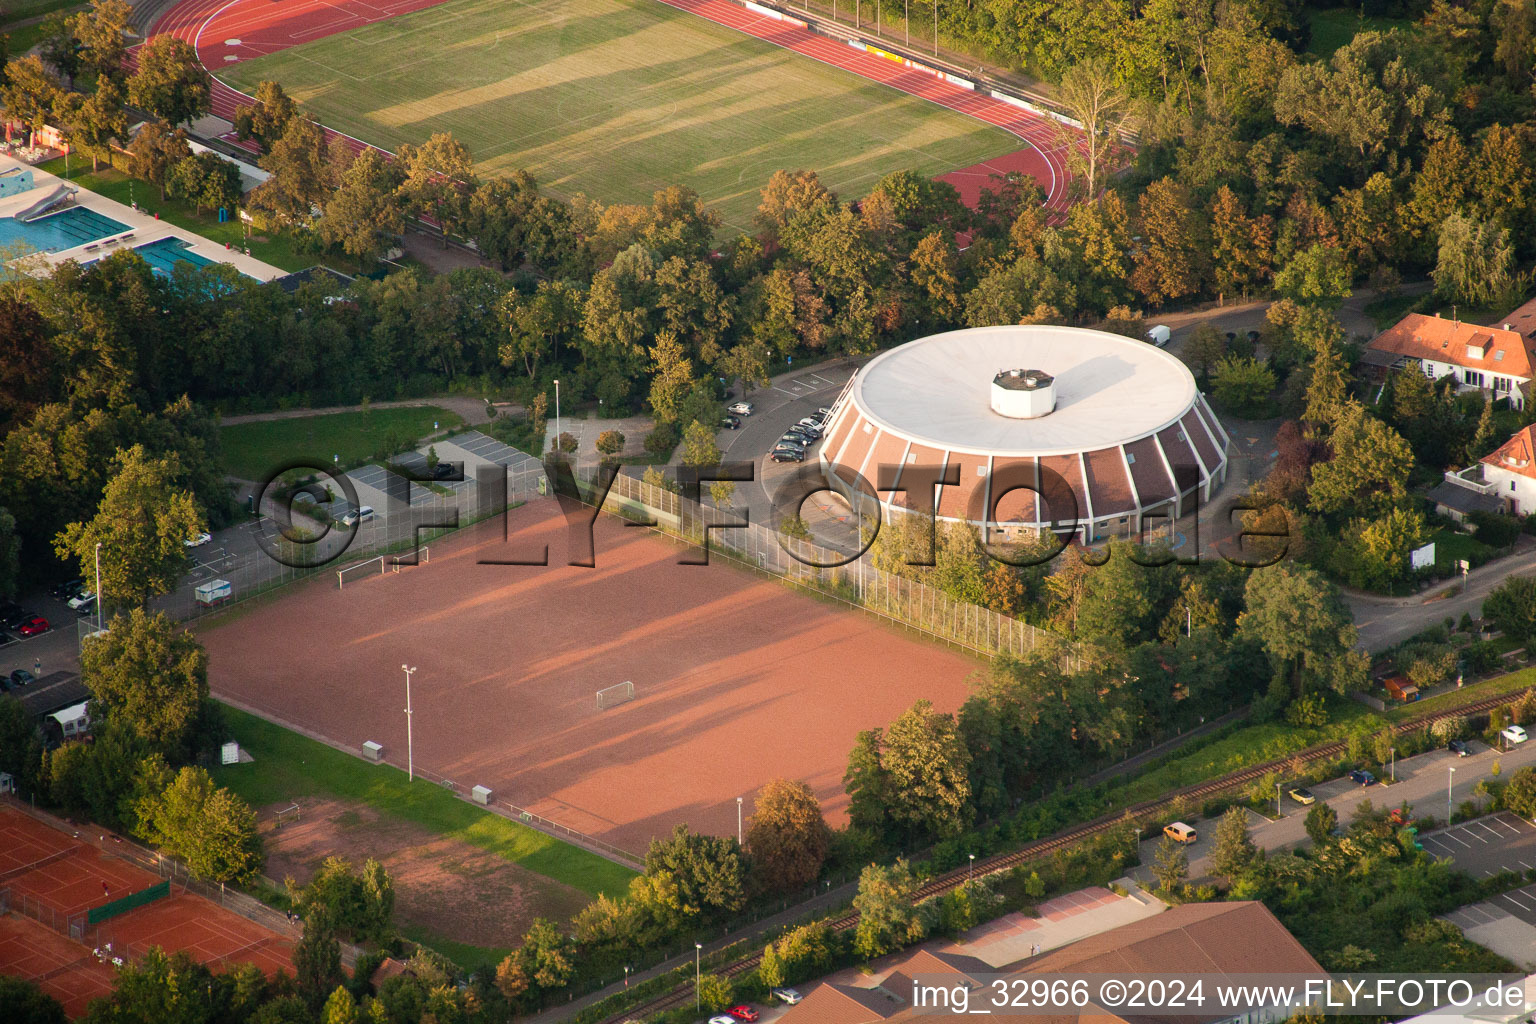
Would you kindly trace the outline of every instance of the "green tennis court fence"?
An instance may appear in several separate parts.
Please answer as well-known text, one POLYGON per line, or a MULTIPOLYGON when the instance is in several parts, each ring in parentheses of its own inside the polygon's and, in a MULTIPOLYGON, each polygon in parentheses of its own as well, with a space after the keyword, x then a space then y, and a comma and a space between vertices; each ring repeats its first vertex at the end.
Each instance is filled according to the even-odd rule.
POLYGON ((167 879, 156 884, 121 898, 89 909, 87 913, 87 922, 94 925, 170 895, 170 884, 167 879))

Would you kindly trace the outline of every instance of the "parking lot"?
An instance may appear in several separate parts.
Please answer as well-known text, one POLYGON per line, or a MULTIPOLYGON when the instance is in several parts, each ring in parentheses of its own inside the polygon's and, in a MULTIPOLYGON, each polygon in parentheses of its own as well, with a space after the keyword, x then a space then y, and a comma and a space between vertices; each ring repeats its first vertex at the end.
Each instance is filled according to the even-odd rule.
MULTIPOLYGON (((1522 873, 1536 869, 1536 827, 1508 811, 1495 814, 1418 836, 1426 851, 1438 856, 1450 858, 1458 868, 1480 878, 1490 876, 1503 869, 1522 873)), ((1536 899, 1532 899, 1532 912, 1536 914, 1536 899)))

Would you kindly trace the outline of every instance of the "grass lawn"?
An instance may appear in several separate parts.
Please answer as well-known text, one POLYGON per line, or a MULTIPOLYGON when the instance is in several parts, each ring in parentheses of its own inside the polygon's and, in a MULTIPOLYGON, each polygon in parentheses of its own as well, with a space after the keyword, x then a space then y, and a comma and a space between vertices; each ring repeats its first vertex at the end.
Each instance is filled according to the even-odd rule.
POLYGON ((1311 34, 1308 51, 1326 59, 1336 50, 1350 42, 1359 31, 1386 31, 1393 28, 1407 28, 1411 23, 1406 19, 1371 16, 1362 17, 1357 7, 1340 7, 1313 11, 1310 18, 1311 34))
MULTIPOLYGON (((4 7, 4 24, 8 25, 20 21, 47 15, 55 11, 72 11, 76 9, 83 9, 86 5, 77 0, 8 0, 4 7)), ((19 56, 23 51, 17 48, 13 40, 10 52, 13 56, 19 56)))
POLYGON ((432 434, 434 421, 443 431, 458 427, 463 421, 456 413, 434 406, 378 408, 363 412, 349 412, 244 423, 221 427, 221 438, 228 472, 243 479, 258 480, 284 461, 300 458, 323 458, 327 455, 338 455, 343 466, 368 460, 390 436, 416 439, 432 434))
POLYGON ((1364 726, 1378 729, 1379 717, 1360 703, 1340 698, 1335 701, 1330 722, 1322 727, 1297 727, 1280 720, 1243 727, 1213 742, 1180 755, 1145 773, 1136 776, 1125 785, 1112 791, 1115 806, 1125 806, 1163 795, 1178 788, 1205 781, 1267 761, 1286 756, 1317 744, 1345 737, 1364 726))
MULTIPOLYGON (((237 219, 220 224, 215 213, 198 213, 189 205, 174 199, 160 200, 157 187, 102 164, 99 171, 92 172, 90 159, 76 154, 69 158, 70 172, 67 176, 63 157, 39 165, 41 169, 126 205, 136 201, 140 209, 152 215, 158 213, 164 221, 204 236, 217 244, 244 245, 243 227, 237 219)), ((290 272, 322 263, 353 273, 356 267, 334 257, 300 252, 286 235, 253 236, 250 244, 252 257, 290 272)))
POLYGON ((1498 550, 1478 540, 1473 536, 1448 529, 1441 529, 1434 532, 1426 541, 1435 543, 1436 566, 1443 571, 1450 571, 1459 560, 1468 560, 1474 567, 1485 562, 1496 554, 1498 550))
POLYGON ((216 767, 215 779, 255 806, 323 794, 364 803, 381 812, 487 851, 594 896, 600 893, 617 895, 625 891, 634 872, 597 855, 471 805, 435 785, 422 781, 410 782, 406 774, 389 765, 374 765, 227 705, 223 710, 234 737, 255 759, 249 763, 216 767))
POLYGON ((1442 694, 1410 704, 1391 707, 1386 714, 1389 719, 1398 722, 1430 713, 1450 713, 1463 706, 1494 696, 1507 694, 1513 696, 1536 684, 1536 669, 1523 669, 1482 682, 1466 686, 1459 690, 1452 689, 1442 694))
POLYGON ((484 176, 525 169, 563 196, 580 191, 606 202, 649 202, 654 191, 677 182, 691 186, 724 217, 729 232, 749 231, 761 188, 776 169, 815 169, 827 185, 849 198, 860 196, 884 174, 906 168, 931 176, 1022 148, 1024 143, 1002 130, 652 0, 449 0, 436 6, 229 66, 219 74, 228 84, 251 93, 262 79, 278 80, 305 109, 329 126, 392 150, 403 142, 422 143, 433 131, 449 131, 468 146, 484 176))
POLYGON ((473 974, 484 970, 493 971, 501 961, 514 950, 508 948, 484 947, 441 937, 429 929, 407 925, 400 929, 406 938, 432 949, 451 960, 466 972, 473 974))

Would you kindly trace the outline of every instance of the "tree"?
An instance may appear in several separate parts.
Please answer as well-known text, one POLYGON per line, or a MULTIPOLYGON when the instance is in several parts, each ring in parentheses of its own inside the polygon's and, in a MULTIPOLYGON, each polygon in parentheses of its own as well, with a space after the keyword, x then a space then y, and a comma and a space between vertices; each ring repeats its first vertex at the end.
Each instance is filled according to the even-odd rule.
POLYGON ((1313 244, 1295 254, 1275 275, 1275 289, 1281 295, 1297 302, 1318 305, 1333 309, 1352 294, 1351 285, 1354 271, 1346 256, 1339 248, 1318 243, 1313 244))
POLYGON ((1262 413, 1276 385, 1276 376, 1268 366, 1251 357, 1229 354, 1216 364, 1213 376, 1214 396, 1218 405, 1236 415, 1250 417, 1262 413))
MULTIPOLYGON (((222 788, 216 788, 204 768, 190 766, 182 768, 162 790, 150 785, 135 807, 139 823, 136 833, 170 855, 182 859, 195 877, 222 883, 247 883, 259 876, 265 861, 264 845, 257 829, 256 814, 244 800, 222 788)), ((327 986, 320 994, 321 999, 333 986, 327 986)))
POLYGON ((1483 603, 1482 613, 1484 617, 1492 620, 1507 637, 1522 644, 1527 643, 1536 638, 1536 578, 1528 576, 1511 576, 1493 589, 1483 603))
POLYGON ((242 194, 241 180, 238 166, 213 152, 203 152, 186 157, 171 167, 166 180, 166 189, 171 196, 190 201, 199 213, 205 208, 234 210, 242 194))
POLYGON ((1137 251, 1131 279, 1133 287, 1154 305, 1191 295, 1199 290, 1203 272, 1199 226, 1187 190, 1173 179, 1165 177, 1149 184, 1141 197, 1141 222, 1145 244, 1137 251))
POLYGON ((883 838, 889 823, 889 795, 893 784, 881 761, 883 738, 882 729, 861 730, 851 751, 844 779, 844 788, 850 800, 849 813, 851 827, 877 838, 883 838))
POLYGON ((704 1011, 711 1013, 725 1009, 735 1001, 733 985, 729 979, 712 973, 704 973, 697 978, 697 1001, 704 1011))
POLYGON ((935 711, 928 700, 919 700, 896 720, 885 733, 880 763, 889 781, 890 818, 910 836, 948 837, 960 834, 973 816, 968 768, 969 755, 959 736, 953 715, 935 711))
POLYGON ((58 116, 72 143, 91 157, 93 171, 98 169, 100 159, 106 159, 110 165, 113 146, 121 143, 126 136, 128 124, 127 114, 123 107, 124 96, 121 87, 111 78, 103 77, 98 79, 97 91, 87 96, 76 93, 64 94, 59 106, 58 116))
MULTIPOLYGON (((1208 375, 1213 367, 1227 355, 1227 341, 1214 325, 1207 322, 1196 327, 1185 345, 1185 354, 1201 377, 1208 375)), ((1137 337, 1146 337, 1143 332, 1137 337)))
POLYGON ((162 200, 166 197, 167 180, 172 168, 192 154, 185 133, 179 128, 171 129, 154 121, 143 126, 129 147, 129 173, 158 187, 162 200))
POLYGON ((1214 843, 1210 856, 1212 870, 1232 880, 1247 868, 1257 856, 1257 850, 1249 834, 1249 824, 1246 808, 1235 806, 1228 809, 1217 824, 1214 843))
POLYGON ((721 452, 715 440, 715 431, 700 421, 690 421, 683 432, 681 463, 689 467, 704 467, 718 464, 721 458, 721 452))
POLYGON ((1409 474, 1414 464, 1412 449, 1404 438, 1389 426, 1371 415, 1358 402, 1351 402, 1339 416, 1332 435, 1333 458, 1313 467, 1308 500, 1310 509, 1327 514, 1348 514, 1371 518, 1380 517, 1405 499, 1409 474))
POLYGON ((183 631, 163 612, 153 614, 138 608, 112 619, 108 633, 81 647, 81 677, 96 703, 96 717, 112 719, 127 728, 171 760, 184 760, 197 747, 197 733, 209 694, 206 653, 193 635, 183 631))
POLYGON ((1333 830, 1338 826, 1338 813, 1327 803, 1316 803, 1308 811, 1305 820, 1305 827, 1307 834, 1316 846, 1320 846, 1331 840, 1333 830))
POLYGON ((921 920, 913 904, 917 884, 905 859, 900 859, 890 866, 871 864, 863 869, 853 904, 860 915, 853 943, 860 956, 870 959, 903 947, 921 938, 923 931, 921 920))
POLYGON ((474 188, 473 161, 466 147, 449 133, 436 131, 422 146, 402 145, 397 153, 397 159, 405 169, 405 180, 401 187, 401 194, 415 211, 429 211, 440 227, 444 249, 449 230, 457 231, 461 227, 468 209, 468 197, 474 188))
POLYGON ((211 79, 191 45, 174 35, 157 35, 139 48, 137 69, 128 80, 128 97, 132 104, 157 116, 172 125, 179 125, 207 114, 211 108, 211 79))
POLYGON ((285 224, 309 224, 315 208, 322 206, 331 193, 326 147, 323 133, 317 125, 301 116, 289 120, 282 135, 258 163, 272 176, 251 192, 253 206, 270 211, 285 224))
POLYGON ((112 461, 111 476, 92 520, 70 524, 53 541, 59 558, 75 558, 82 577, 93 576, 99 542, 103 597, 145 605, 151 597, 167 593, 177 585, 187 566, 188 558, 184 541, 205 530, 205 521, 191 492, 176 486, 182 471, 179 458, 173 453, 152 460, 142 444, 117 452, 112 461))
POLYGON ((234 122, 238 136, 242 139, 254 139, 264 151, 269 150, 284 133, 289 121, 298 114, 297 105, 277 82, 262 80, 257 87, 253 104, 237 106, 234 122))
POLYGON ((397 244, 405 229, 405 222, 396 195, 405 178, 397 162, 385 160, 375 149, 368 148, 358 155, 343 174, 339 187, 325 204, 324 215, 316 226, 321 239, 328 245, 338 246, 349 255, 364 260, 375 259, 397 244))
POLYGON ((1152 872, 1158 882, 1160 891, 1167 893, 1172 892, 1189 877, 1189 858, 1185 846, 1165 834, 1155 851, 1152 872))
POLYGON ((831 965, 834 949, 832 934, 825 923, 815 922, 793 929, 765 948, 759 972, 762 982, 770 988, 793 984, 821 973, 831 965))
POLYGON ((323 916, 306 919, 302 937, 293 951, 294 978, 299 994, 312 1010, 324 1005, 329 995, 345 982, 339 943, 329 922, 323 916))
POLYGON ((609 457, 617 456, 622 453, 626 443, 625 435, 621 432, 613 429, 607 429, 600 433, 595 442, 595 447, 598 452, 609 457))
POLYGON ((735 840, 692 833, 686 825, 678 824, 669 838, 653 840, 645 857, 646 876, 652 877, 665 873, 676 886, 678 903, 685 918, 714 917, 740 910, 745 902, 745 867, 735 840))
POLYGON ((121 76, 126 47, 125 38, 133 9, 126 0, 92 0, 89 10, 78 12, 71 17, 70 27, 81 47, 82 63, 97 74, 99 90, 104 79, 115 79, 121 76))
POLYGON ((1080 131, 1058 122, 1052 122, 1059 146, 1065 151, 1074 186, 1081 182, 1083 196, 1092 197, 1098 194, 1109 171, 1112 156, 1121 145, 1120 133, 1128 128, 1134 118, 1131 100, 1113 61, 1105 57, 1093 56, 1073 65, 1061 78, 1056 98, 1081 125, 1080 131))
POLYGON ((7 1007, 7 1020, 12 1024, 66 1024, 67 1018, 62 1005, 53 997, 45 993, 32 981, 0 974, 0 1005, 7 1007))
POLYGON ((20 559, 21 539, 17 532, 16 518, 4 506, 0 506, 0 598, 14 598, 18 592, 21 575, 20 559))
POLYGON ((1283 562, 1250 574, 1244 593, 1245 610, 1238 619, 1238 636, 1255 641, 1268 656, 1277 678, 1291 682, 1298 697, 1311 685, 1345 693, 1363 679, 1366 667, 1364 654, 1353 650, 1358 635, 1350 612, 1335 587, 1314 570, 1293 563, 1283 562))
POLYGON ((289 896, 292 904, 304 918, 321 917, 340 935, 359 941, 385 941, 392 933, 392 917, 395 898, 393 883, 383 865, 371 857, 364 862, 361 872, 345 857, 327 857, 308 884, 300 889, 289 883, 289 896))
POLYGON ((522 944, 498 965, 495 978, 496 986, 503 996, 519 1005, 532 1008, 538 1006, 544 994, 566 987, 576 975, 574 943, 551 921, 538 917, 525 935, 522 944))
POLYGON ((1412 578, 1411 553, 1422 545, 1427 532, 1423 514, 1417 510, 1394 508, 1376 520, 1354 520, 1344 535, 1344 552, 1348 567, 1350 582, 1354 585, 1378 590, 1389 589, 1405 583, 1412 578))
POLYGON ((0 694, 0 771, 13 776, 23 797, 34 793, 41 777, 43 750, 42 737, 32 716, 18 697, 12 694, 0 694))
POLYGON ((1482 221, 1454 212, 1439 227, 1437 263, 1432 274, 1438 293, 1447 300, 1477 304, 1484 304, 1498 300, 1517 303, 1528 279, 1523 275, 1517 278, 1514 274, 1515 249, 1508 230, 1496 221, 1482 221))
POLYGON ((832 836, 815 795, 806 783, 776 778, 763 786, 756 797, 756 807, 746 836, 753 872, 769 890, 789 892, 810 884, 818 875, 830 849, 832 836))
POLYGON ((558 281, 541 281, 533 295, 525 296, 514 290, 506 293, 498 307, 498 320, 508 335, 497 350, 502 366, 512 366, 520 363, 530 380, 536 378, 539 365, 545 358, 558 358, 561 349, 571 343, 581 322, 582 296, 572 285, 558 281))
POLYGON ((4 83, 0 85, 0 104, 9 117, 24 124, 30 133, 40 130, 52 115, 61 94, 60 83, 37 55, 27 55, 5 65, 4 83))
POLYGON ((1527 820, 1536 819, 1536 770, 1528 766, 1519 769, 1510 777, 1504 792, 1504 802, 1508 808, 1527 820))
MULTIPOLYGON (((655 344, 650 350, 652 361, 652 379, 650 398, 653 411, 660 422, 677 422, 684 401, 695 385, 693 365, 674 332, 664 329, 658 333, 655 344)), ((714 434, 710 431, 711 441, 714 434)))
POLYGON ((42 36, 37 48, 40 56, 63 76, 67 85, 72 87, 82 63, 82 47, 74 33, 69 16, 57 11, 46 16, 41 26, 42 36))
POLYGON ((320 1024, 359 1024, 358 1007, 356 1000, 345 986, 339 985, 327 999, 320 1012, 320 1024))

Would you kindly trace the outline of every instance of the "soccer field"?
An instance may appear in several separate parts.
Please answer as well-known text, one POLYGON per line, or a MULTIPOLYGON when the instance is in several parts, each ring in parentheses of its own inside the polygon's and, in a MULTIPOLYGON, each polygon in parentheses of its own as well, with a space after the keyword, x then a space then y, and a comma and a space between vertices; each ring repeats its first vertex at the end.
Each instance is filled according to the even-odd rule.
POLYGON ((932 176, 1022 148, 1026 144, 1000 129, 652 0, 450 0, 439 5, 228 66, 220 75, 231 86, 251 93, 264 78, 280 82, 318 121, 386 149, 423 141, 433 131, 450 131, 471 149, 482 175, 494 176, 521 167, 562 195, 581 191, 606 203, 649 201, 654 190, 676 182, 690 185, 723 216, 730 231, 749 230, 761 188, 775 169, 816 169, 827 184, 849 199, 862 194, 883 175, 904 168, 932 176))

